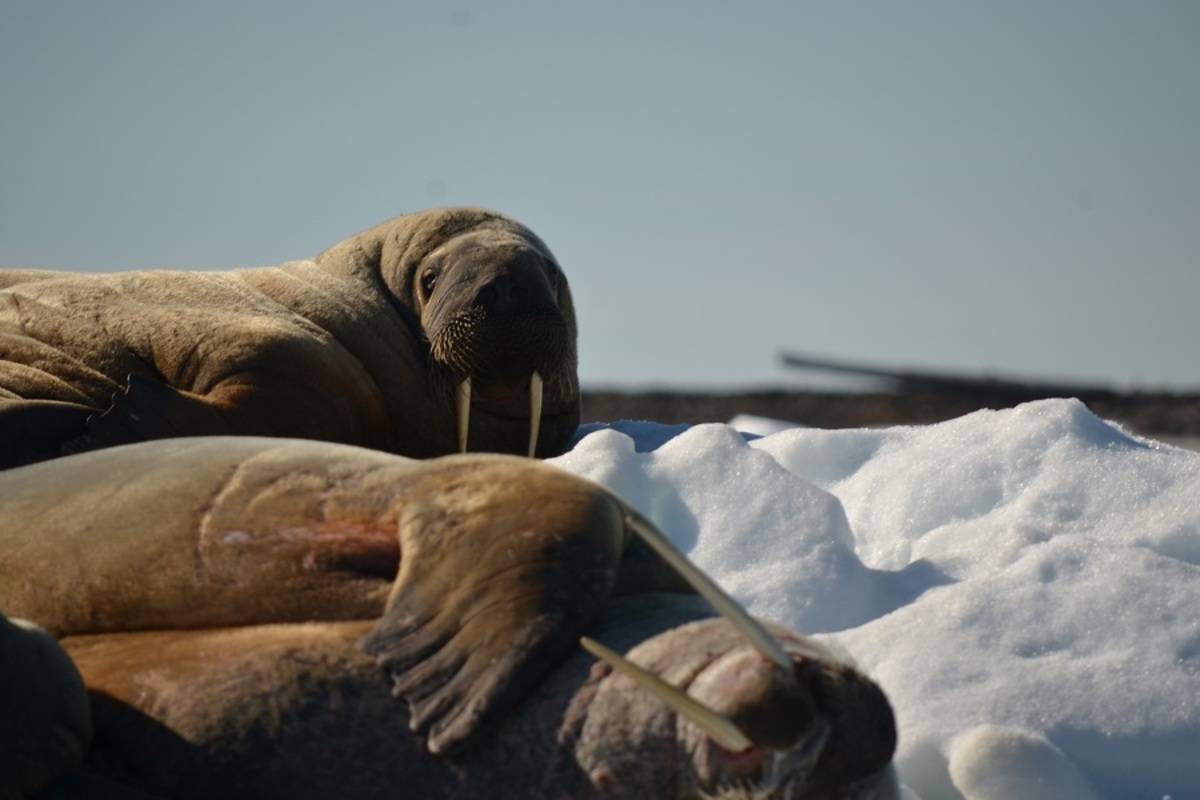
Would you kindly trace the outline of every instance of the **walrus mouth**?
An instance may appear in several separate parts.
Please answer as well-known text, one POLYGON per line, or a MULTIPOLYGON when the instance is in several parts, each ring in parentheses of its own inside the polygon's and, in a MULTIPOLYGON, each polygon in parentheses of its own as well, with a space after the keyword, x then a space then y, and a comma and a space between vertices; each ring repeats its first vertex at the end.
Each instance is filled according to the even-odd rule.
MULTIPOLYGON (((531 459, 538 450, 538 434, 541 430, 541 402, 544 383, 541 378, 541 373, 535 369, 529 379, 529 445, 527 454, 531 459)), ((467 436, 470 431, 470 378, 464 378, 458 384, 455 396, 455 407, 458 424, 458 452, 467 452, 467 436)))
POLYGON ((474 415, 487 445, 505 452, 535 454, 542 438, 558 447, 568 421, 564 415, 577 416, 577 379, 574 374, 574 350, 566 323, 557 309, 539 309, 505 321, 504 335, 494 332, 486 314, 476 307, 438 324, 429 332, 431 379, 439 392, 453 397, 456 439, 459 452, 468 452, 474 415), (527 435, 521 436, 515 425, 528 424, 527 435))
POLYGON ((715 789, 701 795, 715 800, 754 800, 794 796, 817 766, 830 733, 828 723, 818 724, 797 746, 785 751, 777 751, 756 745, 740 753, 727 752, 716 746, 709 746, 703 756, 709 772, 704 776, 715 789))
MULTIPOLYGON (((529 434, 527 454, 530 458, 535 456, 542 418, 543 396, 544 384, 541 374, 536 370, 531 373, 529 384, 529 434)), ((456 387, 456 414, 459 451, 463 453, 467 452, 471 409, 471 380, 469 377, 462 380, 456 387)))

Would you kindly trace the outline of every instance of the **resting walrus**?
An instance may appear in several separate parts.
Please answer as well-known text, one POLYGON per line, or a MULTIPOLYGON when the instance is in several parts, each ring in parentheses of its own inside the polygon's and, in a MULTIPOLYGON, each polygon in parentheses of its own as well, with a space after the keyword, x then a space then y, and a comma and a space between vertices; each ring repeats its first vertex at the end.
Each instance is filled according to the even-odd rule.
POLYGON ((0 468, 105 446, 175 436, 228 434, 297 437, 355 444, 420 458, 466 450, 554 455, 563 451, 579 420, 575 318, 568 285, 548 247, 521 224, 490 211, 456 207, 401 216, 341 242, 310 261, 216 273, 154 271, 90 275, 31 270, 0 270, 0 468))
MULTIPOLYGON (((769 634, 678 556, 646 522, 605 489, 546 464, 505 456, 453 456, 422 463, 342 445, 245 437, 158 441, 75 456, 0 473, 6 512, 0 522, 0 609, 39 622, 61 637, 89 686, 91 704, 68 674, 60 681, 75 703, 0 708, 0 735, 32 742, 66 739, 48 752, 51 766, 26 758, 26 769, 0 769, 16 791, 35 791, 53 771, 52 797, 134 796, 357 797, 694 797, 699 790, 733 797, 741 784, 756 797, 887 797, 895 732, 890 706, 876 685, 810 641, 777 628, 769 634), (630 657, 701 704, 687 721, 618 673, 594 664, 575 644, 584 632, 622 651, 637 644, 630 657), (681 592, 677 568, 734 620, 716 619, 699 598, 681 592), (391 702, 382 664, 409 710, 391 702), (87 751, 75 770, 69 756, 87 751)), ((32 669, 0 676, 4 686, 37 686, 64 673, 60 662, 55 673, 32 669)), ((0 646, 49 640, 0 626, 0 646)))

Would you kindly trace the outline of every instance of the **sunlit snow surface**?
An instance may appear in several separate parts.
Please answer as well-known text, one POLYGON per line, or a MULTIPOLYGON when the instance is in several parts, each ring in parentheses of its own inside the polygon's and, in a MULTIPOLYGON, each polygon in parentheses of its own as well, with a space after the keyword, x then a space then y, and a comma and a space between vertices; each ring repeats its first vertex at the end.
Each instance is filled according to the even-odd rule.
MULTIPOLYGON (((786 429, 758 438, 725 425, 671 426, 630 422, 585 427, 576 446, 556 463, 608 486, 657 522, 679 547, 757 614, 802 631, 827 634, 883 685, 896 709, 900 735, 896 764, 910 797, 937 798, 1131 798, 1200 798, 1200 454, 1140 439, 1098 418, 1076 400, 1049 400, 1000 411, 983 411, 937 425, 853 430, 786 429)), ((763 420, 750 420, 742 429, 773 430, 763 420)))

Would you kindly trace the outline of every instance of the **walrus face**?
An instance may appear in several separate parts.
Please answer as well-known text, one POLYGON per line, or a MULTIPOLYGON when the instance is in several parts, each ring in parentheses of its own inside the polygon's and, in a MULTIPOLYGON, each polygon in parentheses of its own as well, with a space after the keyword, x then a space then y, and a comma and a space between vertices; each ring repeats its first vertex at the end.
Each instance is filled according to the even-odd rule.
POLYGON ((598 682, 588 701, 587 717, 576 746, 576 756, 595 784, 615 797, 625 797, 625 789, 645 791, 645 775, 669 775, 675 784, 662 787, 660 796, 682 798, 778 798, 880 800, 897 796, 890 762, 896 743, 895 720, 884 694, 874 683, 816 643, 782 629, 774 629, 792 663, 791 674, 784 674, 747 643, 745 637, 726 620, 710 619, 671 629, 636 646, 626 657, 699 704, 730 721, 749 739, 749 746, 726 747, 696 726, 676 716, 667 705, 632 683, 629 677, 595 667, 592 680, 598 682))
MULTIPOLYGON (((644 641, 624 657, 585 635, 579 643, 613 670, 610 675, 600 664, 593 668, 594 688, 581 692, 587 715, 579 730, 575 754, 593 784, 612 797, 641 797, 647 781, 657 775, 669 775, 672 783, 657 794, 679 798, 791 798, 795 800, 896 800, 899 791, 890 764, 896 745, 896 726, 891 706, 877 685, 826 647, 784 629, 768 630, 677 550, 651 522, 629 507, 624 508, 626 525, 723 617, 676 627, 644 641)), ((645 625, 645 606, 629 617, 629 607, 617 599, 608 622, 608 632, 645 625)))
POLYGON ((430 383, 445 396, 456 398, 460 450, 489 450, 547 456, 561 453, 579 423, 575 319, 569 289, 557 263, 541 243, 508 229, 480 228, 450 239, 422 260, 413 277, 413 301, 430 348, 430 383))

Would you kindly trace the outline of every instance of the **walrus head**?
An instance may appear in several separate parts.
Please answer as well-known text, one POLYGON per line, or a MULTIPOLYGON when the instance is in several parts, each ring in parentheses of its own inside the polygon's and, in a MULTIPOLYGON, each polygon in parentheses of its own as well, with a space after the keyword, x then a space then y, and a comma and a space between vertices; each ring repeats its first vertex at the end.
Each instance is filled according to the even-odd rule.
POLYGON ((433 384, 456 388, 460 450, 471 449, 471 428, 480 440, 492 444, 504 438, 526 434, 502 449, 519 452, 524 444, 530 456, 536 453, 541 425, 547 430, 542 450, 547 454, 558 452, 578 424, 574 317, 565 278, 550 254, 527 237, 507 231, 484 228, 451 239, 425 258, 415 280, 415 305, 430 346, 433 384))
MULTIPOLYGON (((624 656, 585 636, 580 643, 612 670, 593 669, 594 690, 580 693, 587 717, 577 735, 575 752, 593 783, 615 798, 640 796, 638 775, 661 773, 672 775, 676 785, 664 787, 663 796, 752 800, 759 798, 890 800, 898 795, 891 763, 897 740, 894 715, 884 692, 849 661, 818 642, 774 625, 768 630, 672 546, 652 524, 629 508, 626 521, 642 540, 676 570, 723 618, 693 622, 645 640, 624 656)), ((625 613, 620 599, 610 613, 610 626, 625 613)))
POLYGON ((561 454, 578 425, 580 413, 576 347, 577 330, 570 289, 558 263, 544 243, 523 225, 494 212, 469 207, 426 211, 398 237, 384 243, 382 275, 393 295, 416 316, 428 348, 429 384, 450 406, 456 408, 459 449, 535 454, 543 457, 561 454))
MULTIPOLYGON (((891 760, 896 743, 896 728, 890 705, 878 685, 814 641, 779 628, 774 631, 793 665, 786 673, 764 659, 727 620, 709 619, 678 626, 642 642, 614 663, 612 673, 598 666, 589 676, 593 689, 581 693, 577 715, 584 720, 575 738, 575 755, 592 782, 614 798, 643 796, 651 775, 670 776, 669 784, 659 783, 659 796, 732 800, 767 798, 882 800, 895 797, 891 760), (630 669, 657 677, 658 687, 646 692, 645 676, 632 675, 616 665, 637 663, 630 669), (704 719, 697 720, 681 703, 701 710, 704 719), (725 725, 736 740, 731 742, 722 730, 725 725)), ((612 611, 618 621, 625 610, 618 600, 612 611)))

